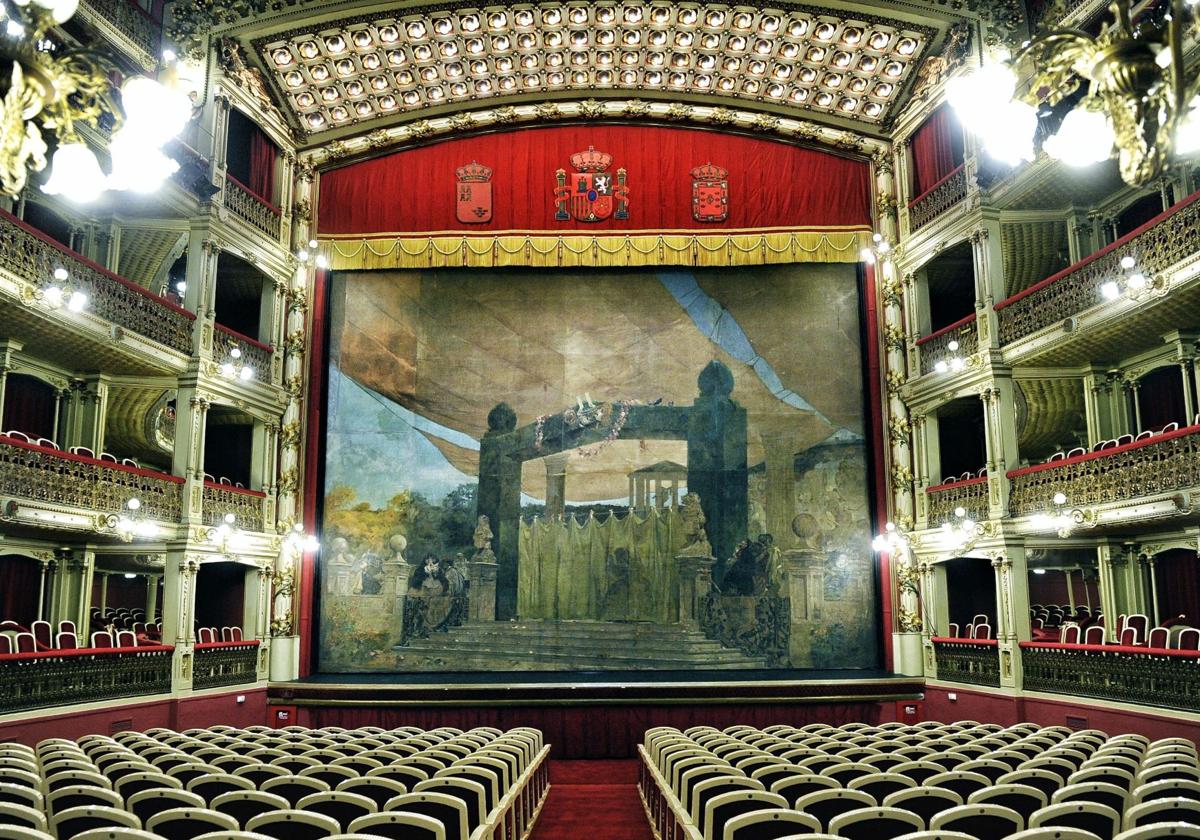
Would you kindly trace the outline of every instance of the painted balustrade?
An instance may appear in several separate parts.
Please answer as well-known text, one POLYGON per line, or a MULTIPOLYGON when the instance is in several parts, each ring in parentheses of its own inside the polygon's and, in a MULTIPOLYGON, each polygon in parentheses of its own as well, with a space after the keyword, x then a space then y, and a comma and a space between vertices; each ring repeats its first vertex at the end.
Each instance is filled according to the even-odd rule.
POLYGON ((1120 239, 1071 266, 996 304, 1000 345, 1007 345, 1108 302, 1101 290, 1105 282, 1122 277, 1121 260, 1126 256, 1135 257, 1139 271, 1148 276, 1164 273, 1176 264, 1200 251, 1200 192, 1189 197, 1120 239))
POLYGON ((964 359, 978 351, 978 335, 976 327, 976 314, 972 314, 916 341, 919 350, 921 374, 928 374, 935 371, 937 363, 943 361, 949 364, 952 358, 964 359), (950 345, 955 343, 956 347, 952 350, 950 345))
POLYGON ((127 502, 134 497, 140 501, 139 513, 150 519, 174 523, 181 518, 182 489, 183 479, 155 471, 72 454, 0 435, 0 496, 78 509, 89 513, 119 515, 127 513, 127 502))
POLYGON ((277 242, 281 235, 281 211, 231 175, 227 175, 224 205, 234 214, 277 242))
POLYGON ((69 286, 88 295, 87 312, 184 354, 190 354, 192 326, 195 316, 186 310, 89 260, 64 246, 7 212, 0 210, 0 269, 28 282, 40 285, 48 283, 60 267, 69 273, 69 286))
POLYGON ((966 516, 977 522, 988 517, 988 476, 983 476, 929 487, 926 489, 927 519, 931 526, 939 525, 945 522, 953 522, 957 519, 956 510, 962 507, 966 516))
POLYGON ((1053 497, 1060 492, 1066 496, 1068 504, 1074 508, 1107 504, 1200 486, 1200 426, 1190 426, 1124 445, 1011 471, 1007 474, 1011 481, 1010 512, 1015 516, 1052 513, 1053 497))
POLYGON ((1200 712, 1200 652, 1115 645, 1071 645, 1051 643, 1022 642, 1020 646, 1024 689, 1200 712))
POLYGON ((165 644, 120 648, 89 648, 0 655, 0 713, 170 692, 173 647, 165 644))
POLYGON ((998 641, 933 637, 931 641, 934 651, 938 680, 996 687, 1000 686, 1000 675, 998 641))
POLYGON ((915 232, 928 225, 963 200, 967 194, 967 181, 965 169, 962 164, 908 204, 909 219, 909 231, 915 232))

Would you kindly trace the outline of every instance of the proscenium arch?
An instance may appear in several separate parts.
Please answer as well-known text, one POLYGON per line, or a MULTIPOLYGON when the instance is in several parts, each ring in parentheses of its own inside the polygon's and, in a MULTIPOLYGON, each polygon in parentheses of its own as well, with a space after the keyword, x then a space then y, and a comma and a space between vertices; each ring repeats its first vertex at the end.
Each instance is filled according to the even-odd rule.
MULTIPOLYGON (((626 411, 625 420, 618 433, 619 440, 681 440, 687 442, 687 488, 700 496, 708 536, 716 557, 727 558, 747 533, 749 485, 746 410, 733 399, 734 377, 726 364, 713 359, 700 373, 697 381, 698 395, 690 406, 654 405, 606 405, 610 417, 626 411)), ((521 469, 523 462, 605 441, 608 430, 589 425, 572 427, 561 414, 519 427, 516 413, 505 403, 498 404, 488 415, 488 430, 481 440, 476 514, 488 516, 494 533, 497 561, 496 620, 517 618, 521 469)))

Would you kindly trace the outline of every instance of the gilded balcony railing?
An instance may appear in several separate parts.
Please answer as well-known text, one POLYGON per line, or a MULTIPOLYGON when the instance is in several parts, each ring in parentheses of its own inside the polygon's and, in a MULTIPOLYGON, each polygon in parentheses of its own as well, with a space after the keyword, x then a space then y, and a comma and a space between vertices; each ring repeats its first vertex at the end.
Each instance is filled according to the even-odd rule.
POLYGON ((1024 689, 1049 692, 1200 712, 1200 652, 1107 645, 1072 645, 1024 642, 1020 644, 1024 689))
POLYGON ((962 508, 966 516, 976 521, 986 519, 988 515, 988 480, 986 476, 956 481, 926 488, 927 520, 933 526, 957 520, 956 510, 962 508))
POLYGON ((139 60, 152 66, 158 61, 163 23, 156 19, 131 0, 80 0, 84 15, 94 23, 106 24, 118 33, 139 60))
POLYGON ((172 646, 156 645, 131 648, 63 650, 49 652, 0 655, 0 714, 31 709, 108 700, 118 698, 166 693, 171 690, 172 646))
POLYGON ((910 231, 915 232, 933 221, 964 199, 967 194, 967 180, 964 167, 960 165, 917 198, 910 202, 908 206, 910 231))
POLYGON ((1058 493, 1063 493, 1072 507, 1096 506, 1200 486, 1200 427, 1191 426, 1171 432, 1161 433, 1134 443, 1008 472, 1011 482, 1010 511, 1014 516, 1050 513, 1054 506, 1051 499, 1058 493))
POLYGON ((218 365, 230 364, 235 368, 248 365, 253 371, 253 378, 269 382, 272 370, 273 347, 237 332, 219 323, 215 325, 216 330, 214 356, 218 365))
POLYGON ((1127 255, 1136 258, 1139 271, 1148 276, 1159 274, 1200 250, 1200 193, 1196 193, 1125 236, 1077 263, 1002 301, 995 304, 999 325, 998 332, 1001 345, 1006 345, 1107 302, 1102 291, 1104 282, 1124 276, 1119 262, 1127 255))
POLYGON ((232 176, 227 175, 224 204, 234 214, 275 240, 279 240, 281 233, 281 211, 259 196, 232 176))
POLYGON ((262 532, 264 528, 263 505, 265 494, 259 491, 241 488, 210 481, 204 481, 203 502, 204 518, 214 526, 222 523, 226 514, 230 513, 234 514, 236 527, 246 531, 262 532))
POLYGON ((180 520, 183 479, 150 470, 122 465, 39 446, 0 435, 0 496, 74 508, 98 514, 121 514, 127 512, 128 499, 137 498, 140 502, 140 513, 153 520, 176 523, 180 520))
POLYGON ((998 645, 995 640, 976 640, 941 638, 932 638, 932 642, 934 649, 938 680, 998 687, 1000 683, 1000 675, 998 645))
POLYGON ((146 337, 181 353, 190 354, 193 314, 184 309, 109 271, 63 246, 5 211, 0 210, 0 268, 26 281, 40 283, 50 280, 57 268, 65 268, 69 274, 71 287, 84 292, 88 297, 87 311, 122 328, 146 337))
POLYGON ((194 649, 193 688, 198 689, 253 683, 257 681, 259 644, 257 640, 238 642, 218 642, 197 644, 194 649))
POLYGON ((935 371, 938 362, 945 362, 949 365, 953 357, 963 359, 975 353, 978 348, 978 336, 976 326, 976 314, 972 314, 916 341, 919 350, 921 374, 927 374, 935 371), (950 345, 955 343, 956 347, 952 350, 950 345))

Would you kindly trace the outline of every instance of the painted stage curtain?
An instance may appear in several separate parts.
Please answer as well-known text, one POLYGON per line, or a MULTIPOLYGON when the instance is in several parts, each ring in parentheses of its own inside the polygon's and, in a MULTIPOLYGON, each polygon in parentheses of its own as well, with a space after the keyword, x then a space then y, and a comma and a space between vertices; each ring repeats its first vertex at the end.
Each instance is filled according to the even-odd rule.
POLYGON ((39 562, 30 558, 16 555, 0 556, 0 620, 12 620, 28 628, 37 618, 38 610, 37 602, 41 573, 39 562))
POLYGON ((1174 549, 1157 555, 1155 571, 1160 621, 1166 621, 1181 615, 1186 616, 1188 626, 1200 626, 1200 560, 1194 550, 1174 549))
POLYGON ((677 511, 657 511, 644 517, 633 514, 580 521, 571 516, 562 521, 535 520, 521 523, 519 537, 518 615, 526 619, 677 622, 678 618, 678 578, 674 568, 674 557, 683 547, 684 529, 677 511))
POLYGON ((250 136, 249 182, 245 185, 261 198, 272 204, 275 204, 275 177, 278 149, 262 130, 252 125, 250 136))
POLYGON ((530 128, 445 141, 346 166, 321 174, 317 227, 322 240, 338 240, 329 253, 334 268, 430 267, 440 265, 522 265, 735 264, 797 260, 854 262, 871 224, 870 173, 868 163, 776 141, 679 127, 592 125, 530 128), (626 171, 629 218, 589 222, 555 220, 556 171, 574 172, 570 157, 591 147, 612 157, 607 172, 626 171), (491 220, 469 225, 456 218, 457 169, 474 162, 491 168, 491 220), (728 170, 728 216, 721 222, 702 222, 693 218, 693 169, 711 163, 728 170))
POLYGON ((7 378, 4 391, 3 415, 0 419, 0 431, 20 431, 31 437, 43 437, 49 439, 53 437, 56 405, 54 390, 51 386, 34 377, 18 374, 10 374, 7 378))
POLYGON ((964 156, 962 132, 949 107, 943 106, 933 113, 929 118, 914 134, 912 141, 913 197, 920 197, 963 163, 964 156))

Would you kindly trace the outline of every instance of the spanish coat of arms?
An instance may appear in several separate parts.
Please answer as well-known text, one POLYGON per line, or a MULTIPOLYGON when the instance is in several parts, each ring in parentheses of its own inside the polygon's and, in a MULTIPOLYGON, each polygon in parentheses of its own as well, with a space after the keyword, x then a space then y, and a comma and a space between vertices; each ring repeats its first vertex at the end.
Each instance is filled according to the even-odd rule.
POLYGON ((722 167, 708 163, 692 169, 690 174, 693 180, 692 189, 692 206, 694 220, 701 222, 721 222, 728 218, 728 171, 722 167))
POLYGON ((457 182, 456 187, 456 217, 458 221, 467 224, 487 223, 492 217, 492 186, 490 182, 493 172, 491 168, 473 161, 469 164, 456 169, 457 182))
POLYGON ((626 169, 618 168, 615 173, 607 172, 612 162, 612 156, 589 146, 588 150, 571 155, 571 162, 574 172, 568 173, 562 169, 557 170, 555 195, 556 213, 554 218, 558 221, 568 221, 573 218, 582 222, 597 222, 609 218, 628 219, 628 189, 626 183, 626 169))

